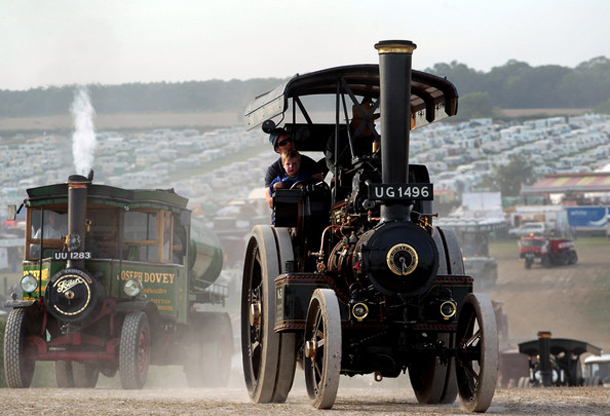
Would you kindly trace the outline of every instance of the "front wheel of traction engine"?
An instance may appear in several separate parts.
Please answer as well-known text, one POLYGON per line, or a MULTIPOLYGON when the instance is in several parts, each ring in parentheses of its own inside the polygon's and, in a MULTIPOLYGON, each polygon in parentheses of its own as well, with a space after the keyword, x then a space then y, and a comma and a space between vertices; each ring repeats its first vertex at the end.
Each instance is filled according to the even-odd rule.
POLYGON ((26 309, 20 308, 11 310, 6 323, 4 345, 4 365, 7 385, 11 388, 29 388, 33 377, 35 366, 35 361, 32 357, 28 357, 28 352, 33 352, 35 348, 33 344, 28 340, 29 336, 35 333, 35 326, 31 317, 26 309))
POLYGON ((334 404, 338 390, 341 366, 342 346, 341 319, 338 300, 333 290, 329 289, 316 289, 311 298, 307 314, 304 338, 305 342, 304 361, 303 365, 307 390, 312 406, 319 409, 329 409, 334 404))
POLYGON ((268 226, 256 226, 253 230, 245 254, 241 304, 241 339, 244 376, 249 395, 255 403, 284 403, 293 384, 296 367, 296 338, 294 333, 276 333, 274 329, 276 304, 275 289, 275 279, 283 270, 282 265, 294 259, 291 240, 287 229, 268 226))
POLYGON ((457 351, 456 356, 456 377, 461 402, 464 409, 471 412, 485 412, 491 404, 497 380, 498 364, 498 337, 494 311, 492 303, 486 295, 481 293, 471 294, 466 297, 459 313, 456 334, 457 351))
POLYGON ((121 332, 119 352, 119 369, 121 384, 124 389, 141 389, 144 385, 146 381, 150 359, 151 340, 150 331, 147 315, 141 311, 127 313, 125 318, 121 332))

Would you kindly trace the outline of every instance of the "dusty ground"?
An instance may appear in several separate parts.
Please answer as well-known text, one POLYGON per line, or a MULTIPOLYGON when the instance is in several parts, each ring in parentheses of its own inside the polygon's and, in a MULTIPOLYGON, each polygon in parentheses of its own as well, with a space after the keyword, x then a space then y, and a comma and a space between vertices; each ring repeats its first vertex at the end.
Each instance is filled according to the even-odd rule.
MULTIPOLYGON (((237 356, 228 389, 188 389, 180 370, 174 369, 172 374, 160 372, 161 367, 152 367, 148 385, 142 391, 126 391, 116 388, 116 379, 110 380, 101 378, 96 389, 63 390, 52 388, 34 388, 22 390, 0 389, 0 415, 67 415, 84 414, 107 415, 188 415, 192 414, 287 415, 312 413, 303 384, 303 372, 297 371, 295 386, 286 404, 264 405, 252 405, 245 389, 237 356)), ((610 333, 607 320, 601 319, 592 323, 586 314, 598 307, 600 317, 607 316, 607 302, 599 303, 598 293, 609 293, 610 275, 610 254, 607 245, 578 250, 579 262, 576 266, 549 269, 533 268, 527 271, 516 259, 517 245, 514 241, 515 252, 505 249, 490 253, 499 259, 499 277, 496 289, 489 292, 491 298, 502 302, 509 321, 509 348, 519 342, 536 338, 537 331, 550 330, 554 337, 580 339, 610 351, 610 333)), ((433 406, 418 404, 408 384, 408 376, 376 384, 367 378, 341 379, 338 396, 332 411, 345 415, 400 415, 404 414, 431 415, 464 414, 458 401, 451 405, 433 406)), ((599 387, 577 388, 498 389, 488 413, 498 415, 610 415, 610 389, 599 387)))
POLYGON ((509 329, 509 337, 514 345, 519 342, 535 339, 538 331, 551 331, 553 337, 575 339, 584 341, 610 352, 610 314, 607 297, 610 293, 610 246, 602 238, 575 240, 576 248, 579 259, 576 265, 546 269, 536 265, 527 271, 522 264, 517 261, 518 249, 516 240, 514 240, 514 254, 504 249, 495 250, 492 244, 490 255, 495 256, 498 261, 498 281, 495 290, 488 292, 490 298, 503 303, 503 310, 508 315, 509 329))
MULTIPOLYGON (((256 405, 251 403, 244 388, 216 390, 212 389, 147 389, 140 391, 128 391, 98 388, 93 390, 32 389, 20 391, 0 389, 0 415, 77 415, 82 414, 105 415, 140 415, 144 414, 165 415, 292 415, 309 414, 313 412, 308 402, 306 393, 302 390, 293 391, 286 404, 256 405)), ((598 388, 502 389, 497 391, 492 404, 487 413, 497 415, 605 415, 609 414, 610 389, 598 388)), ((420 405, 408 388, 402 389, 340 389, 336 403, 331 412, 343 415, 449 415, 464 414, 458 401, 451 405, 438 406, 420 405)))

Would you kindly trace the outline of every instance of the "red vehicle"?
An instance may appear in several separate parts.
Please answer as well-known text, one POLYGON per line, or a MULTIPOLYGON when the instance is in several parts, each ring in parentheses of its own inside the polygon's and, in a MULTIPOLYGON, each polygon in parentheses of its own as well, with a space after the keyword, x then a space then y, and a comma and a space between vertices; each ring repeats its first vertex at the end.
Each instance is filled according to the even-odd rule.
POLYGON ((530 236, 521 238, 519 243, 520 249, 520 261, 524 263, 527 270, 535 263, 539 264, 545 267, 550 267, 554 265, 564 265, 575 264, 577 261, 577 254, 574 248, 574 243, 572 240, 563 238, 553 238, 546 236, 530 236))

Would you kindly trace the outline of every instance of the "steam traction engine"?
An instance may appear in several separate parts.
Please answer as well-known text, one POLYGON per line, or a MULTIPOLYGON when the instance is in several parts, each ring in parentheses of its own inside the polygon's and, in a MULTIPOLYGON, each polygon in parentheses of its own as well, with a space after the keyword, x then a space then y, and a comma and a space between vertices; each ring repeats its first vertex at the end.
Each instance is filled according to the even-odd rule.
POLYGON ((297 76, 252 102, 245 113, 250 129, 260 125, 267 133, 277 126, 273 118, 285 115, 291 101, 292 119, 283 126, 290 133, 299 151, 326 151, 329 139, 338 151, 347 151, 352 160, 347 167, 335 164, 325 182, 297 183, 290 189, 276 191, 274 195, 274 226, 262 225, 254 227, 246 249, 241 303, 242 351, 245 381, 251 398, 256 403, 284 403, 291 389, 297 365, 303 369, 308 393, 314 408, 331 408, 335 400, 341 375, 373 374, 377 381, 407 372, 419 403, 452 403, 459 393, 464 409, 484 412, 490 405, 497 381, 498 343, 493 307, 486 295, 472 293, 473 279, 464 274, 462 259, 454 231, 433 226, 432 188, 425 165, 409 164, 409 131, 457 113, 457 91, 448 80, 410 69, 414 44, 408 41, 384 41, 377 44, 380 65, 357 65, 334 68, 297 76), (366 152, 357 151, 359 130, 351 132, 347 124, 349 106, 362 117, 375 137, 366 152), (314 122, 307 106, 320 104, 328 96, 335 108, 335 123, 314 122), (381 135, 376 132, 372 122, 376 108, 381 110, 381 135), (365 101, 374 110, 366 113, 365 101), (341 137, 346 137, 345 147, 341 149, 341 137))
POLYGON ((229 376, 233 346, 231 324, 228 313, 216 309, 225 304, 228 288, 215 283, 220 274, 223 260, 220 244, 215 235, 198 223, 186 207, 188 200, 169 190, 129 190, 90 183, 92 178, 75 175, 66 183, 28 189, 25 253, 21 283, 23 300, 16 295, 6 304, 13 308, 8 318, 4 341, 4 360, 7 384, 14 389, 30 387, 36 361, 53 361, 58 387, 95 387, 100 373, 110 378, 119 372, 122 388, 141 389, 146 381, 149 365, 182 365, 190 386, 225 386, 229 376))

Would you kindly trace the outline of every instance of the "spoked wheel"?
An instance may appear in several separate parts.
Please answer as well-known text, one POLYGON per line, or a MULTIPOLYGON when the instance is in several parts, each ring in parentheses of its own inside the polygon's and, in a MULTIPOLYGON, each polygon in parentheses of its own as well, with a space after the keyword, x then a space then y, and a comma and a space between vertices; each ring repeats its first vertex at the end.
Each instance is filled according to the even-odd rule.
MULTIPOLYGON (((454 402, 457 396, 457 386, 455 376, 454 358, 450 358, 444 363, 435 355, 423 355, 414 357, 409 367, 409 376, 413 390, 419 403, 428 404, 450 404, 454 402)), ((445 346, 450 348, 454 346, 454 341, 450 334, 439 334, 437 340, 443 342, 445 346)))
POLYGON ((341 321, 338 299, 332 289, 316 289, 311 298, 307 314, 305 332, 304 370, 307 390, 313 407, 320 409, 330 409, 335 401, 338 389, 341 366, 342 346, 341 321))
POLYGON ((6 379, 7 383, 10 388, 29 388, 33 377, 35 366, 35 360, 29 355, 34 352, 35 348, 33 344, 28 340, 29 336, 37 332, 33 327, 33 323, 26 309, 19 308, 11 310, 6 323, 4 345, 4 363, 6 379))
POLYGON ((465 410, 473 412, 485 412, 489 407, 495 391, 498 367, 498 338, 495 317, 492 304, 486 294, 471 294, 466 296, 458 317, 456 336, 457 343, 456 364, 456 374, 459 393, 462 405, 465 410))
POLYGON ((120 339, 119 364, 119 371, 121 380, 121 384, 124 389, 141 389, 144 385, 146 381, 150 359, 150 330, 147 315, 143 312, 139 311, 137 312, 130 312, 125 318, 123 325, 120 339))
POLYGON ((256 226, 253 230, 245 255, 241 305, 241 336, 243 367, 245 380, 250 397, 256 403, 284 403, 293 384, 296 367, 296 341, 295 334, 283 333, 275 333, 274 328, 276 304, 274 279, 280 274, 285 263, 294 259, 291 241, 287 229, 268 226, 256 226))

